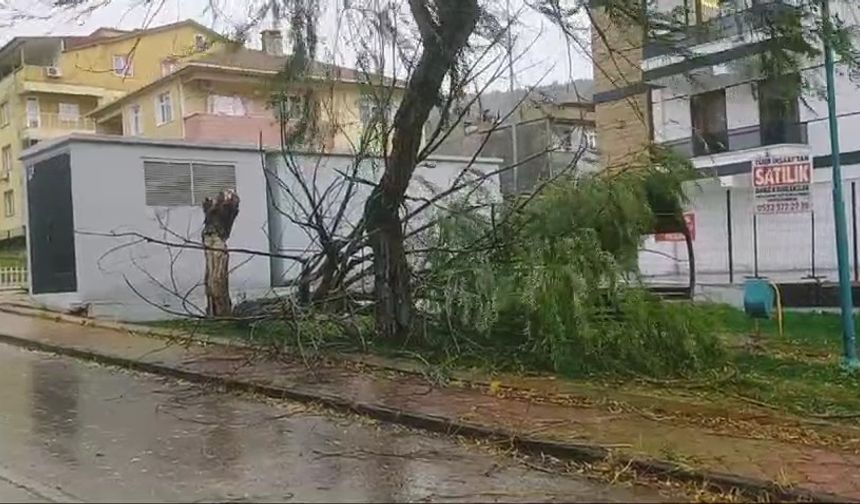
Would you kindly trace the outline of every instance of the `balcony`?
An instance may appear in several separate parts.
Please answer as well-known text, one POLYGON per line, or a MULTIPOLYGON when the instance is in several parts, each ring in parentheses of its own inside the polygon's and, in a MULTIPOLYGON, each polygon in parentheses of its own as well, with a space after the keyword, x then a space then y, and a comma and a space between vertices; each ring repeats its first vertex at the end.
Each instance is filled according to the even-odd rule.
MULTIPOLYGON (((281 147, 281 128, 280 121, 269 115, 252 115, 236 116, 199 113, 192 113, 184 118, 186 139, 207 143, 226 143, 250 145, 259 145, 261 141, 264 147, 281 147)), ((330 149, 332 135, 325 136, 327 128, 321 125, 320 138, 326 138, 325 147, 330 149)), ((305 148, 312 150, 306 144, 305 148)))
POLYGON ((730 61, 751 55, 763 48, 760 43, 767 39, 767 27, 773 24, 779 17, 796 8, 796 0, 752 0, 752 6, 736 10, 727 10, 718 16, 697 24, 687 25, 682 22, 672 21, 667 13, 654 13, 651 17, 650 38, 644 48, 642 67, 646 81, 653 81, 668 76, 686 72, 694 68, 724 64, 730 61))
MULTIPOLYGON (((18 88, 21 93, 34 92, 61 93, 74 95, 99 97, 112 96, 111 92, 96 86, 90 86, 70 83, 70 77, 61 72, 49 75, 48 69, 53 67, 37 65, 22 65, 15 73, 18 88)), ((93 74, 92 79, 96 79, 98 74, 93 74)))
POLYGON ((791 123, 777 122, 766 125, 760 125, 723 131, 718 133, 696 134, 688 138, 666 142, 662 145, 673 149, 678 154, 691 159, 702 156, 712 156, 776 145, 793 144, 799 144, 804 145, 808 143, 807 128, 807 123, 791 123))
POLYGON ((88 117, 71 117, 61 116, 55 113, 41 113, 37 116, 28 118, 21 138, 37 139, 38 140, 56 137, 76 132, 89 133, 94 133, 96 129, 95 121, 88 117))

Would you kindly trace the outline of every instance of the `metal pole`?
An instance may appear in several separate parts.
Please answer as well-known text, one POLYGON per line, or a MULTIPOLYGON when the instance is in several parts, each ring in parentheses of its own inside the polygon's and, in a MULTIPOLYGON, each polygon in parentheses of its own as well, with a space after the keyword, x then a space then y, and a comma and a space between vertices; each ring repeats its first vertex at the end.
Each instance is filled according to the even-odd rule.
POLYGON ((731 200, 731 189, 726 189, 726 204, 727 226, 727 235, 729 280, 730 284, 734 284, 733 259, 733 238, 732 223, 731 200))
POLYGON ((753 229, 754 251, 754 277, 757 278, 759 277, 758 250, 758 245, 757 214, 753 214, 753 229))
POLYGON ((843 197, 841 167, 841 151, 839 146, 833 53, 830 38, 832 34, 829 0, 822 0, 822 12, 824 32, 824 47, 826 82, 832 165, 832 182, 834 217, 838 263, 843 345, 843 365, 849 368, 860 368, 856 351, 852 288, 850 276, 846 220, 843 197))
MULTIPOLYGON (((514 82, 515 76, 513 65, 513 46, 512 29, 513 21, 510 9, 510 0, 506 0, 506 11, 508 23, 507 37, 509 73, 509 93, 518 109, 519 100, 514 96, 515 86, 514 82)), ((518 146, 517 123, 519 119, 519 109, 510 113, 513 120, 511 128, 512 144, 512 161, 513 163, 512 172, 514 191, 515 195, 519 193, 518 186, 518 162, 519 158, 518 153, 518 146)))
POLYGON ((811 218, 811 276, 814 280, 816 277, 816 268, 815 259, 816 255, 815 240, 815 211, 810 212, 811 218))
POLYGON ((858 270, 858 251, 857 228, 857 210, 856 187, 856 182, 852 182, 851 186, 852 218, 852 241, 853 257, 854 281, 857 282, 860 278, 860 270, 858 270))

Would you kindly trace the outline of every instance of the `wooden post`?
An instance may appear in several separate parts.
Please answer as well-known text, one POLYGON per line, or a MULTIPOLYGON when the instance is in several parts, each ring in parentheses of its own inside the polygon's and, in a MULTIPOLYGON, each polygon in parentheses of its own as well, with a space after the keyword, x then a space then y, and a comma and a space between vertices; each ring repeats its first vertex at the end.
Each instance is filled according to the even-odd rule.
POLYGON ((232 315, 232 307, 229 288, 229 253, 227 249, 227 241, 230 236, 235 219, 239 211, 239 197, 233 189, 226 189, 213 198, 207 197, 202 204, 205 218, 202 237, 205 259, 205 289, 207 301, 207 315, 211 317, 223 317, 232 315))

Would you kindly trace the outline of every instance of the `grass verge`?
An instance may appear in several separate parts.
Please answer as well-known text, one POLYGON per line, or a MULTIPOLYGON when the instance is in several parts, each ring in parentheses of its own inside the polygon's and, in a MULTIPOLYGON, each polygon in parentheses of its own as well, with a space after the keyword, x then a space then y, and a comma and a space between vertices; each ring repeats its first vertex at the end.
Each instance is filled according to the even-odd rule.
MULTIPOLYGON (((724 367, 681 379, 657 380, 634 375, 569 376, 573 380, 595 382, 624 390, 634 384, 637 389, 665 396, 679 395, 728 404, 739 401, 790 413, 846 421, 860 420, 860 374, 846 372, 841 367, 841 336, 839 316, 835 314, 790 312, 786 314, 784 335, 780 336, 775 321, 762 321, 758 326, 741 311, 722 305, 706 305, 703 314, 728 347, 728 361, 724 367)), ((354 330, 345 335, 341 325, 322 320, 300 326, 282 321, 272 320, 250 324, 221 321, 167 321, 158 325, 285 349, 298 350, 304 354, 324 351, 367 352, 386 356, 407 357, 420 361, 439 374, 453 368, 471 368, 490 374, 499 371, 526 373, 543 372, 512 353, 488 352, 484 355, 465 353, 456 355, 425 347, 415 342, 399 347, 388 346, 361 336, 368 333, 372 327, 370 319, 359 319, 354 330)))

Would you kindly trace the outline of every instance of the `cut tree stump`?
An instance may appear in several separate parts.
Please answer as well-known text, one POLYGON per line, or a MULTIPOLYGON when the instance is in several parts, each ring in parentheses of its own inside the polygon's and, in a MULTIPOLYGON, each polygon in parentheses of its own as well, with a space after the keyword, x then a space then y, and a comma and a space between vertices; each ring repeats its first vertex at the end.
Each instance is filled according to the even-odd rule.
POLYGON ((229 288, 229 252, 227 246, 234 222, 239 212, 239 197, 233 189, 226 189, 213 198, 207 196, 202 205, 205 218, 202 236, 205 258, 205 289, 207 301, 207 315, 211 317, 226 317, 232 315, 232 305, 229 288))

